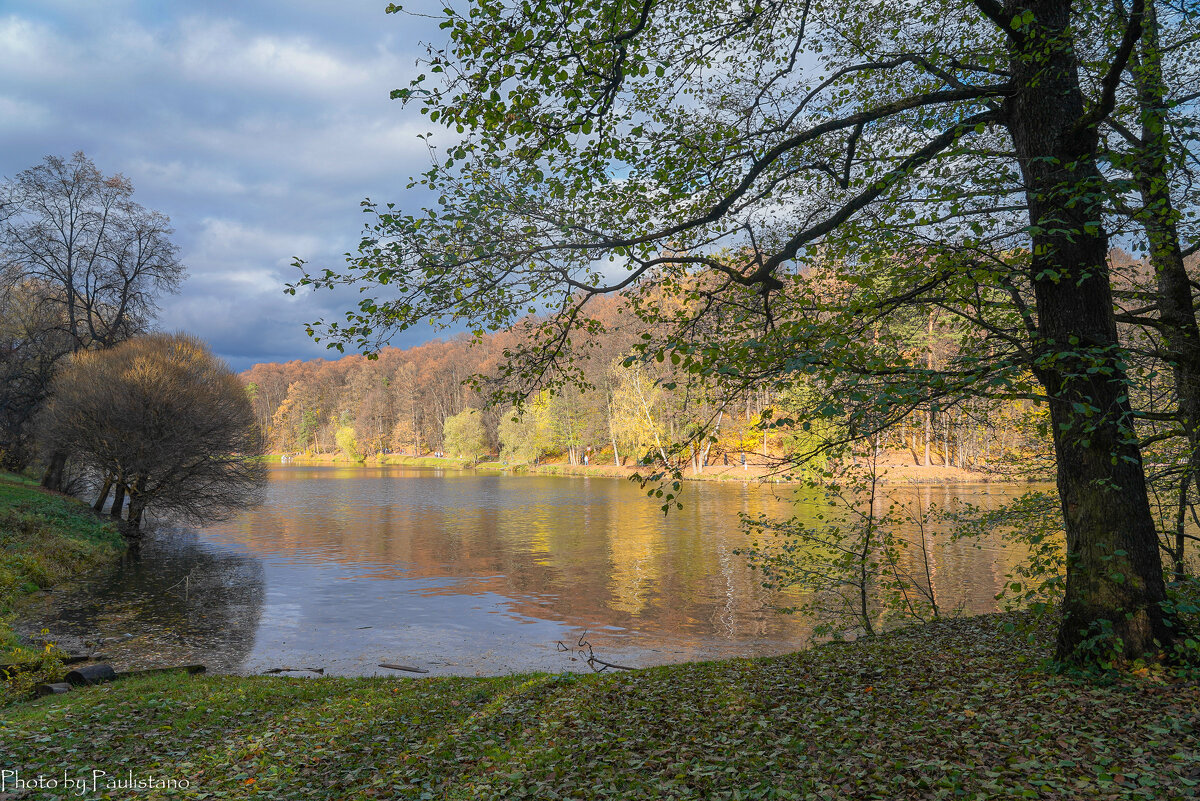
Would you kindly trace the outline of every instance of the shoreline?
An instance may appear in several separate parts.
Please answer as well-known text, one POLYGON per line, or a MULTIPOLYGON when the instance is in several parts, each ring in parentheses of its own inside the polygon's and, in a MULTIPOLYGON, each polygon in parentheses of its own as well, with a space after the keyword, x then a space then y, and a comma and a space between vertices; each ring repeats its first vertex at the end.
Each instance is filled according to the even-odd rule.
MULTIPOLYGON (((341 455, 286 457, 278 452, 264 456, 271 464, 326 465, 349 467, 376 467, 395 466, 500 473, 516 476, 537 475, 631 479, 634 474, 654 470, 653 466, 640 466, 604 464, 572 465, 565 462, 554 462, 537 465, 482 462, 473 466, 466 460, 442 457, 390 454, 354 460, 341 455)), ((984 484, 1031 484, 1053 482, 1053 476, 1016 476, 994 471, 983 471, 934 465, 887 464, 880 467, 879 483, 911 485, 984 484)), ((743 482, 762 484, 804 484, 808 479, 792 477, 767 465, 751 463, 747 465, 710 465, 697 474, 686 468, 681 478, 686 481, 743 482)))
MULTIPOLYGON (((849 642, 825 642, 779 656, 698 661, 603 673, 524 672, 492 677, 379 677, 369 678, 154 674, 76 689, 61 695, 2 698, 3 797, 34 798, 52 782, 115 781, 110 797, 153 800, 253 796, 272 799, 419 798, 848 798, 1104 798, 1184 801, 1200 788, 1200 733, 1193 724, 1200 694, 1194 675, 1148 666, 1095 679, 1048 669, 1058 615, 1008 612, 939 620, 849 642)), ((7 519, 36 511, 48 533, 63 538, 103 528, 89 509, 23 481, 9 481, 7 519)), ((60 797, 80 796, 78 783, 60 797)))
POLYGON ((0 670, 0 706, 20 696, 61 668, 54 652, 45 649, 33 639, 21 637, 15 623, 20 619, 26 602, 37 593, 82 577, 101 566, 117 561, 127 549, 112 521, 94 512, 88 504, 72 497, 46 491, 31 480, 8 473, 0 473, 0 590, 0 662, 33 667, 11 674, 0 670))

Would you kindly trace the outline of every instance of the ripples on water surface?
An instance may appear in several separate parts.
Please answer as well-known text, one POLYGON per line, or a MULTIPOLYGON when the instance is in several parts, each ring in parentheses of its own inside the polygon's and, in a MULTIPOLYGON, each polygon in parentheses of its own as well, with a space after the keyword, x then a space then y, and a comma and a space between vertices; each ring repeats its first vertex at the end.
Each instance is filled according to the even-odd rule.
MULTIPOLYGON (((789 515, 791 488, 711 482, 686 484, 684 509, 667 515, 635 485, 621 479, 518 476, 401 468, 280 466, 273 468, 265 506, 199 531, 166 529, 138 560, 65 592, 52 593, 28 612, 34 623, 67 638, 117 637, 101 649, 124 666, 199 661, 217 670, 251 673, 279 667, 320 667, 333 674, 380 674, 379 661, 421 666, 432 674, 497 674, 531 669, 557 671, 587 669, 573 651, 563 653, 557 643, 572 645, 585 631, 598 656, 617 663, 638 665, 786 652, 805 645, 809 632, 806 620, 773 612, 773 606, 795 604, 796 597, 768 592, 733 550, 748 543, 738 527, 738 513, 789 515)), ((935 580, 944 608, 988 612, 1016 555, 987 544, 939 545, 935 550, 935 580)), ((1000 485, 895 487, 899 497, 943 505, 956 496, 989 507, 1022 490, 1000 485)))

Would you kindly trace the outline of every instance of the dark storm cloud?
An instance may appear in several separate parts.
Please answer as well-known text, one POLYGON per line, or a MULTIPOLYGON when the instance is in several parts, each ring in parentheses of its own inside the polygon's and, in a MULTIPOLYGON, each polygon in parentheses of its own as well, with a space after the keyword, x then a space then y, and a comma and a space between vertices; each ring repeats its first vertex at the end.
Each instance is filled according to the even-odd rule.
POLYGON ((178 296, 162 299, 159 325, 194 332, 239 369, 258 361, 330 355, 305 336, 303 323, 338 313, 352 297, 329 294, 284 296, 283 285, 297 275, 290 264, 295 255, 318 265, 337 266, 358 240, 363 219, 358 204, 365 197, 404 203, 407 178, 427 167, 428 153, 417 135, 429 129, 423 118, 388 99, 388 92, 411 79, 420 39, 437 39, 437 27, 383 13, 383 2, 332 2, 89 3, 60 0, 17 0, 0 7, 0 172, 9 177, 49 156, 84 150, 105 173, 121 172, 132 180, 138 201, 171 216, 190 276, 178 296))

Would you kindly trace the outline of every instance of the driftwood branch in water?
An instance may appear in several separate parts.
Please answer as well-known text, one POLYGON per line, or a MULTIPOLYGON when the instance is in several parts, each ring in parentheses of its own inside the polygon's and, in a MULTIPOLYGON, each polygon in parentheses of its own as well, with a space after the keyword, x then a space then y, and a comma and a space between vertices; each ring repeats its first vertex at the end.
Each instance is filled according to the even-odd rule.
POLYGON ((202 674, 206 672, 206 666, 202 664, 189 664, 183 665, 123 671, 117 673, 118 679, 155 674, 177 672, 185 672, 190 675, 202 674))
POLYGON ((380 663, 378 667, 394 670, 425 674, 429 672, 428 670, 417 667, 388 663, 380 663))
POLYGON ((185 672, 192 675, 206 672, 206 667, 202 664, 193 664, 130 670, 117 672, 108 663, 96 663, 80 666, 66 674, 66 681, 75 685, 87 685, 127 678, 175 672, 185 672))
MULTIPOLYGON (((577 643, 578 653, 595 672, 602 672, 607 669, 630 670, 636 670, 637 668, 612 663, 595 656, 593 647, 586 639, 586 629, 580 636, 577 643)), ((572 649, 559 640, 555 646, 562 653, 572 649)))
POLYGON ((288 672, 313 672, 322 675, 324 674, 324 668, 301 668, 281 667, 279 668, 274 668, 262 671, 265 674, 276 674, 288 672))

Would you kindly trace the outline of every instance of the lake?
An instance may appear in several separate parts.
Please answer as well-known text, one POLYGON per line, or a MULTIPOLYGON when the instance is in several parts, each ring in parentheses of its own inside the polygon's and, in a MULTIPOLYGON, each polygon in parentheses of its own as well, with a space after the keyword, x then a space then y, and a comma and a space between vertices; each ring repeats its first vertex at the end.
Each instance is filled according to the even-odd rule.
MULTIPOLYGON (((23 611, 25 632, 48 628, 52 638, 75 650, 87 639, 120 668, 202 661, 213 671, 256 673, 281 668, 317 668, 334 675, 412 675, 378 668, 381 661, 418 667, 434 675, 490 675, 529 670, 588 670, 579 652, 580 637, 604 660, 630 666, 781 653, 802 648, 810 638, 810 622, 774 610, 797 602, 796 594, 768 591, 735 550, 750 543, 738 523, 738 514, 788 516, 798 491, 812 509, 812 493, 785 485, 726 482, 687 482, 683 510, 666 514, 637 485, 623 479, 509 475, 396 467, 273 466, 264 506, 202 529, 162 526, 140 556, 60 590, 45 593, 23 611)), ((934 582, 944 610, 977 613, 996 609, 994 597, 1021 554, 997 542, 947 543, 930 531, 934 582)), ((926 506, 962 499, 990 508, 1028 489, 1025 485, 957 484, 892 486, 888 497, 926 506)))

